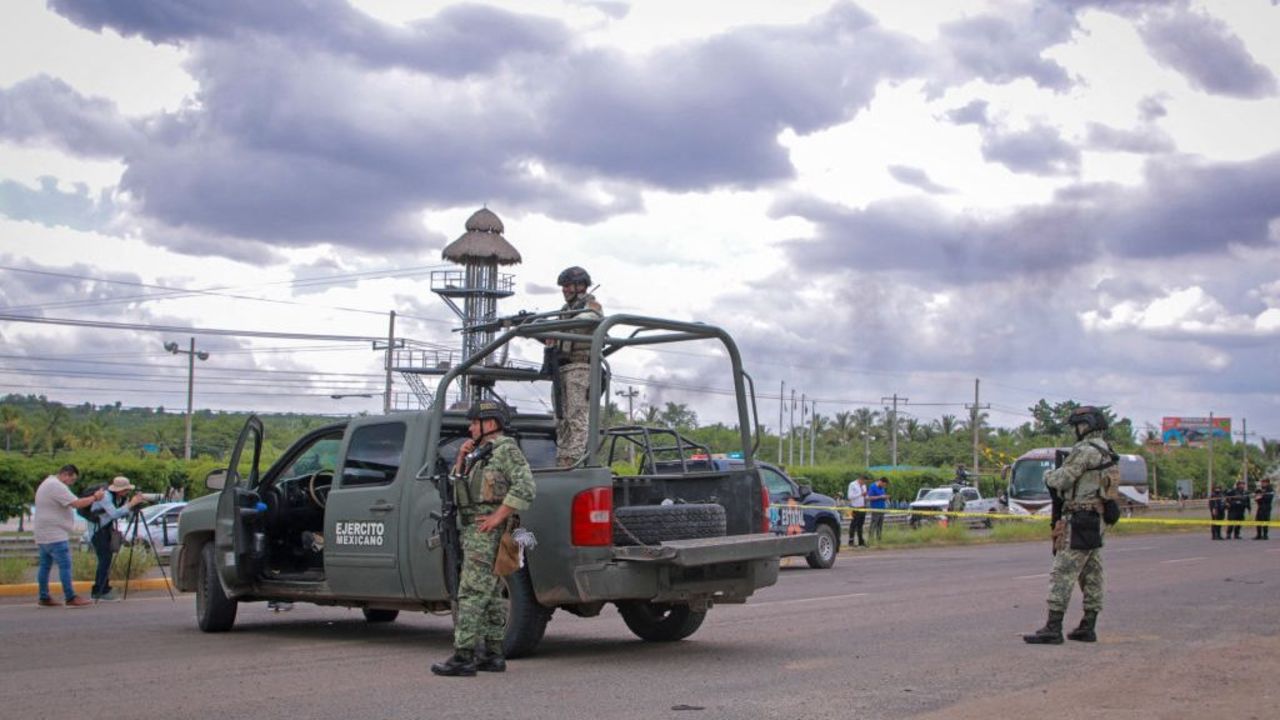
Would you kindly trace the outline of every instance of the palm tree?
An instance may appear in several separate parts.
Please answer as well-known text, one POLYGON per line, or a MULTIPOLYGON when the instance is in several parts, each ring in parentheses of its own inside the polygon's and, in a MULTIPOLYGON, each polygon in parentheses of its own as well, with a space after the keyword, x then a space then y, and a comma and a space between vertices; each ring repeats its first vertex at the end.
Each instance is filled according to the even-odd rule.
POLYGON ((843 411, 835 414, 832 426, 832 435, 837 445, 841 445, 848 444, 857 432, 854 414, 847 411, 843 411))
POLYGON ((951 436, 958 428, 956 416, 948 414, 943 414, 939 420, 935 421, 935 426, 943 436, 951 436))
POLYGON ((854 410, 854 429, 859 433, 871 431, 876 426, 876 421, 881 412, 865 407, 861 407, 854 410))
POLYGON ((4 405, 0 407, 0 429, 2 429, 5 435, 5 452, 11 451, 11 441, 14 434, 24 429, 21 412, 16 407, 9 405, 4 405))

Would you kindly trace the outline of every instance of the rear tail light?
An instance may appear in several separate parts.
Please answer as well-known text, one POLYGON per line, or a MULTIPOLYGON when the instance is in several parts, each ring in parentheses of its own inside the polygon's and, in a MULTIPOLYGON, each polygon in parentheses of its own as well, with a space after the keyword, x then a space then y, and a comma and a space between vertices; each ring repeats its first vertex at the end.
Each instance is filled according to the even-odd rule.
POLYGON ((613 544, 612 521, 612 487, 593 487, 578 493, 573 497, 571 515, 571 543, 576 546, 609 546, 613 544))
POLYGON ((767 533, 771 531, 771 526, 769 510, 770 506, 770 498, 768 489, 762 481, 761 486, 761 533, 767 533))

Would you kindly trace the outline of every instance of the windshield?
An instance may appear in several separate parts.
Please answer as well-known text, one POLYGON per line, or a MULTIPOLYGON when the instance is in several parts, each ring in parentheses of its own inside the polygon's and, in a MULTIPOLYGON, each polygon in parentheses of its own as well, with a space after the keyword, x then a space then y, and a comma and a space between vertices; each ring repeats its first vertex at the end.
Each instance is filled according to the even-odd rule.
POLYGON ((1010 485, 1010 496, 1019 499, 1048 499, 1048 492, 1044 482, 1044 473, 1053 468, 1053 461, 1048 459, 1040 460, 1019 460, 1015 464, 1010 485))
POLYGON ((952 490, 948 489, 938 488, 929 491, 921 500, 926 501, 932 501, 949 500, 952 494, 952 490))

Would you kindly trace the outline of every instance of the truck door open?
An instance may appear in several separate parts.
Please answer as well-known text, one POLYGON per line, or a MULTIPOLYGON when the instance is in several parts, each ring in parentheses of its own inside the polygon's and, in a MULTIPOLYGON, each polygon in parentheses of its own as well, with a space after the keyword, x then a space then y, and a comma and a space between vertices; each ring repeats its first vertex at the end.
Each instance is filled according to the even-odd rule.
POLYGON ((407 427, 405 422, 396 420, 360 425, 352 430, 335 479, 326 501, 324 563, 327 582, 335 594, 351 597, 403 597, 405 593, 398 556, 400 537, 403 489, 407 481, 404 476, 413 474, 415 468, 402 468, 407 427))
POLYGON ((216 566, 223 582, 232 595, 252 583, 258 556, 255 549, 253 525, 260 513, 257 489, 264 432, 261 420, 255 414, 247 420, 233 448, 218 502, 215 531, 216 566))

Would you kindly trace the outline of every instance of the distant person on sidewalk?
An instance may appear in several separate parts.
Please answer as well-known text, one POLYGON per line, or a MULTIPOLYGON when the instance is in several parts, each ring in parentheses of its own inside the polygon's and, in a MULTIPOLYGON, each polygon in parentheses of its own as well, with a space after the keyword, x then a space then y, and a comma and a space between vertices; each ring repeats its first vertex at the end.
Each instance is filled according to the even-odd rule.
MULTIPOLYGON (((1263 478, 1255 492, 1256 511, 1255 520, 1261 523, 1270 521, 1275 494, 1272 484, 1272 475, 1270 474, 1263 478)), ((1269 527, 1265 525, 1257 525, 1256 530, 1255 540, 1269 540, 1269 527)), ((1280 470, 1272 473, 1280 475, 1280 470)))
POLYGON ((885 511, 887 507, 887 493, 888 479, 882 476, 867 489, 867 497, 871 511, 870 534, 874 541, 878 544, 881 540, 885 511))
POLYGON ((866 474, 861 474, 848 485, 847 496, 851 510, 851 518, 849 532, 849 546, 867 547, 863 532, 866 519, 865 507, 867 494, 866 483, 869 478, 866 474))
POLYGON ((37 581, 40 607, 58 607, 62 604, 52 599, 49 592, 49 578, 51 567, 56 562, 67 607, 75 608, 93 605, 91 600, 76 595, 73 585, 69 539, 74 527, 74 512, 104 498, 107 490, 101 488, 92 495, 78 499, 70 488, 80 476, 76 465, 66 464, 54 475, 48 476, 36 490, 33 522, 34 538, 39 550, 37 581))
POLYGON ((91 504, 89 511, 93 518, 86 533, 97 557, 97 568, 90 598, 95 601, 116 601, 120 599, 110 587, 110 572, 115 556, 122 544, 123 536, 117 525, 117 520, 130 514, 144 501, 143 495, 137 494, 125 499, 135 487, 126 476, 116 476, 109 485, 105 496, 91 504))

